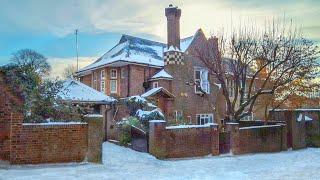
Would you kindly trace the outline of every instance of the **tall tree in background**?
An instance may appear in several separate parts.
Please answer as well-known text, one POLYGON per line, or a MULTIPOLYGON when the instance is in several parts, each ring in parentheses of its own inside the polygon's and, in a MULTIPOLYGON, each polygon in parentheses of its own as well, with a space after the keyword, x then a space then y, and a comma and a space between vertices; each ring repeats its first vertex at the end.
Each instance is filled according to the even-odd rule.
POLYGON ((24 104, 21 108, 25 117, 25 121, 29 122, 36 121, 40 121, 51 116, 54 116, 56 101, 56 95, 60 89, 62 85, 60 81, 55 80, 51 80, 48 78, 51 68, 46 58, 42 55, 33 50, 27 49, 22 49, 13 54, 10 65, 6 67, 6 73, 8 77, 14 86, 20 90, 20 92, 24 98, 24 104))
POLYGON ((64 69, 63 74, 63 78, 66 78, 64 79, 68 78, 72 78, 75 74, 76 70, 77 72, 77 67, 74 65, 70 64, 64 69))
POLYGON ((255 105, 259 99, 267 100, 265 109, 278 107, 295 94, 300 96, 310 93, 316 85, 309 82, 317 76, 316 67, 319 65, 316 60, 319 56, 319 48, 311 41, 306 39, 295 29, 273 24, 263 32, 260 33, 256 28, 250 29, 242 29, 236 33, 235 32, 229 37, 211 37, 208 42, 198 46, 195 52, 195 56, 206 65, 210 72, 217 80, 221 85, 222 91, 226 101, 227 111, 227 115, 229 119, 237 121, 251 114, 255 105))

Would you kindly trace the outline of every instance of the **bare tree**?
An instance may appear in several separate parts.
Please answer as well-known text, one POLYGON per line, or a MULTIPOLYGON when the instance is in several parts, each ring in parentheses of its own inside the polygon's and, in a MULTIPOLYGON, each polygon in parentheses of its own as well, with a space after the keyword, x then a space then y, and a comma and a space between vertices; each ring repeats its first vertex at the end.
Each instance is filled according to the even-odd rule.
POLYGON ((68 78, 73 77, 73 76, 77 70, 77 67, 74 65, 70 64, 64 69, 63 74, 63 78, 68 78))
POLYGON ((254 28, 250 29, 243 29, 229 37, 212 37, 205 43, 200 45, 196 48, 194 53, 196 57, 206 65, 210 72, 217 80, 221 85, 222 91, 226 101, 227 111, 228 118, 237 121, 251 114, 255 105, 259 99, 272 99, 273 104, 267 103, 267 108, 272 105, 274 108, 278 107, 288 99, 293 93, 298 94, 302 94, 307 88, 312 86, 310 80, 315 78, 317 74, 315 67, 319 65, 316 60, 319 55, 318 47, 311 41, 303 38, 297 30, 293 28, 286 29, 284 26, 280 28, 274 24, 261 33, 254 28), (301 88, 302 84, 306 88, 301 88))

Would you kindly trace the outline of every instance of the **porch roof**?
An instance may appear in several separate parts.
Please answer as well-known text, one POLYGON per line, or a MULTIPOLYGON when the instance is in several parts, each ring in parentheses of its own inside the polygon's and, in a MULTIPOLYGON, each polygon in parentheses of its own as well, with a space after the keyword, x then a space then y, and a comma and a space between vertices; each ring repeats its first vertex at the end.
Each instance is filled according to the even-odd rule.
POLYGON ((157 88, 150 89, 150 90, 141 95, 141 97, 146 98, 153 96, 157 94, 162 93, 170 98, 174 98, 175 96, 167 90, 165 88, 161 87, 157 87, 157 88))
POLYGON ((77 103, 84 103, 103 104, 111 104, 117 101, 115 99, 100 92, 76 80, 69 78, 63 82, 63 86, 59 93, 57 95, 58 98, 63 101, 67 101, 77 103))

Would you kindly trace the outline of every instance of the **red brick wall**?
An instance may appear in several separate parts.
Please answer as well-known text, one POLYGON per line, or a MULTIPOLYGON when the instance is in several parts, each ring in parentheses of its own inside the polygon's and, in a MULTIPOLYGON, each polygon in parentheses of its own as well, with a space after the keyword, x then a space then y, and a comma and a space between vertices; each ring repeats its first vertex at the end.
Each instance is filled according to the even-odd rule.
POLYGON ((219 134, 217 126, 203 126, 179 128, 165 128, 166 123, 150 122, 149 143, 149 147, 150 153, 154 155, 159 158, 174 158, 191 157, 208 155, 210 154, 215 155, 219 155, 219 134))
POLYGON ((227 130, 231 131, 231 151, 235 154, 255 153, 260 152, 276 152, 288 149, 287 148, 287 132, 286 125, 282 124, 277 125, 261 126, 238 128, 238 125, 230 125, 234 127, 227 130))
POLYGON ((23 125, 23 115, 18 110, 18 105, 23 103, 22 99, 13 92, 11 88, 7 84, 4 76, 0 71, 0 160, 6 160, 13 164, 40 163, 80 162, 84 160, 87 150, 88 124, 48 125, 23 125))
POLYGON ((16 126, 11 126, 11 120, 14 124, 15 121, 22 122, 23 116, 14 108, 13 104, 17 105, 21 105, 22 103, 22 99, 18 96, 14 95, 11 88, 8 86, 4 75, 1 71, 0 74, 0 160, 10 160, 10 144, 11 146, 10 135, 11 137, 10 131, 11 129, 15 130, 16 126))
POLYGON ((309 110, 297 109, 295 110, 286 110, 276 111, 270 112, 270 120, 273 121, 285 121, 287 125, 287 127, 288 147, 292 147, 294 149, 298 149, 305 148, 307 145, 307 139, 311 136, 319 136, 320 134, 320 110, 309 110), (306 122, 302 120, 303 121, 297 121, 297 120, 300 115, 307 116, 313 119, 312 121, 308 121, 306 122))
POLYGON ((49 163, 77 162, 84 161, 86 154, 87 150, 87 146, 88 138, 87 140, 88 129, 87 124, 68 124, 66 125, 22 125, 22 130, 17 144, 12 148, 16 149, 15 151, 15 156, 11 158, 11 163, 16 164, 26 164, 49 163))
POLYGON ((88 86, 90 86, 91 88, 92 84, 92 74, 87 74, 89 75, 82 76, 80 79, 80 81, 88 86))
POLYGON ((143 82, 149 80, 147 79, 151 77, 149 76, 153 76, 158 69, 149 67, 140 66, 134 65, 130 65, 129 75, 130 87, 130 92, 129 96, 144 94, 145 90, 143 86, 143 82))

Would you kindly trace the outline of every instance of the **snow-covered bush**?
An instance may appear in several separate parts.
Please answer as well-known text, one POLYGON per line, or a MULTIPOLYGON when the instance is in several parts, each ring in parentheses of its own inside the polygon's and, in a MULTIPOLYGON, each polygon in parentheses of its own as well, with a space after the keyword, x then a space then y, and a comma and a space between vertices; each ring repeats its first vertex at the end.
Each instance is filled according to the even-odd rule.
POLYGON ((165 119, 163 114, 160 110, 160 109, 156 108, 158 109, 156 109, 149 111, 143 110, 141 109, 137 110, 135 116, 139 118, 139 119, 142 123, 143 124, 147 127, 148 127, 150 119, 151 120, 163 120, 165 119))

